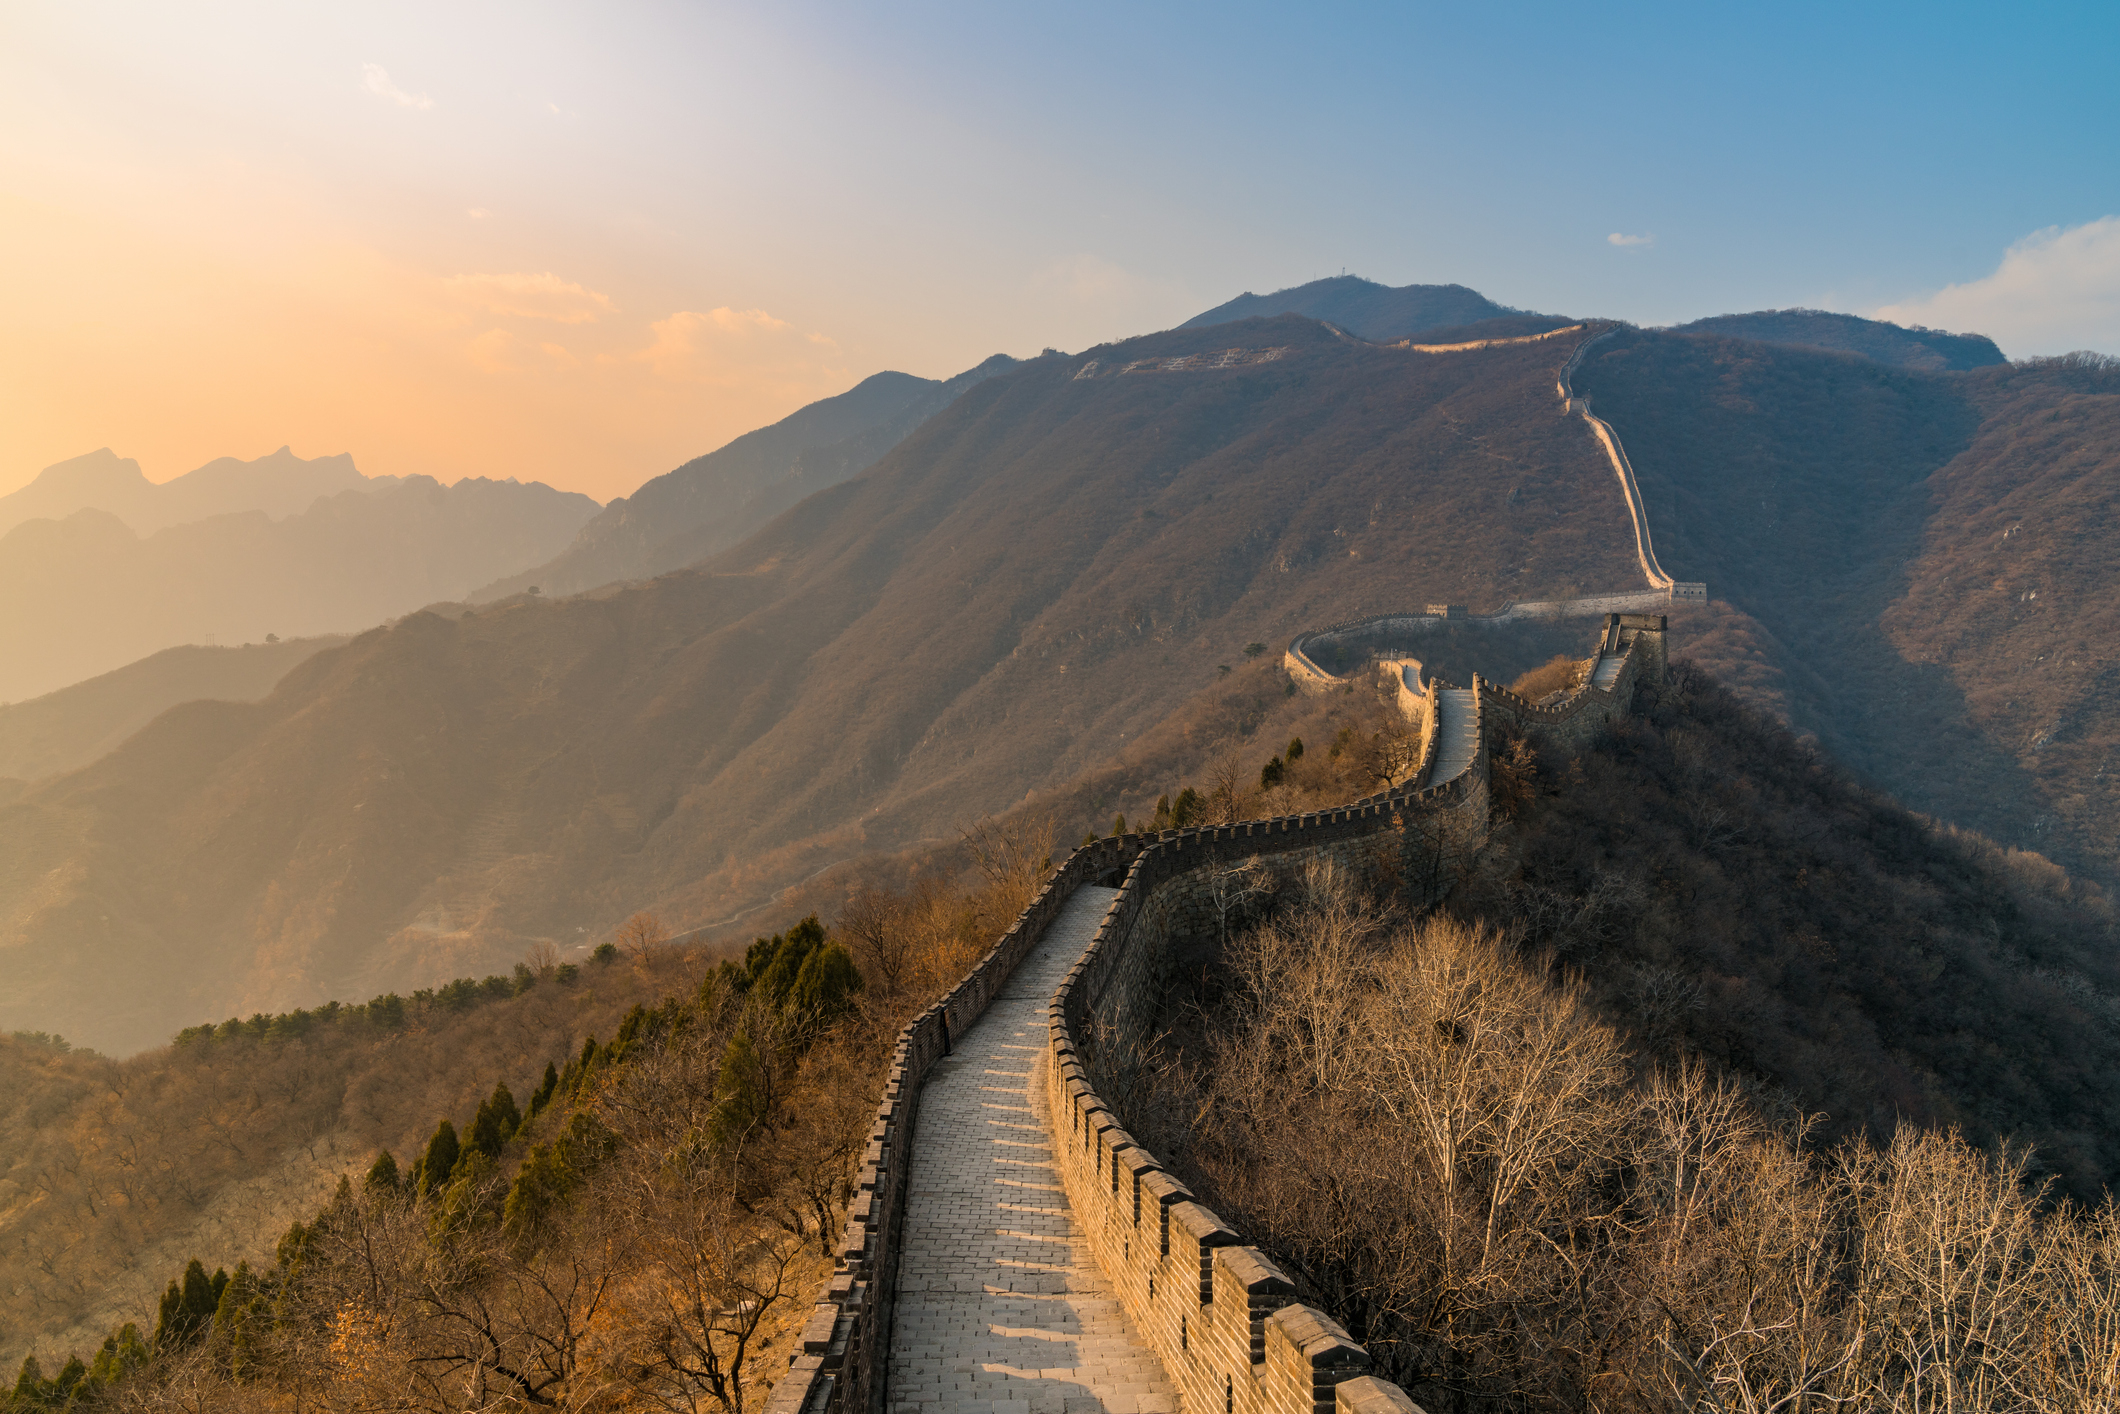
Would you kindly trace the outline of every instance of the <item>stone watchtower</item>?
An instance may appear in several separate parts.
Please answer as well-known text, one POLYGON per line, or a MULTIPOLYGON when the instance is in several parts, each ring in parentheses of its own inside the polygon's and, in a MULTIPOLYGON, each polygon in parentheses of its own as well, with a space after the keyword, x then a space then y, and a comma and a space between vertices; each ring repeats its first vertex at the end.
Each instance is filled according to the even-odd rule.
POLYGON ((1640 665, 1637 671, 1647 679, 1661 683, 1665 678, 1667 667, 1667 616, 1661 615, 1611 613, 1607 615, 1605 629, 1599 645, 1599 655, 1616 654, 1629 645, 1634 647, 1640 665))

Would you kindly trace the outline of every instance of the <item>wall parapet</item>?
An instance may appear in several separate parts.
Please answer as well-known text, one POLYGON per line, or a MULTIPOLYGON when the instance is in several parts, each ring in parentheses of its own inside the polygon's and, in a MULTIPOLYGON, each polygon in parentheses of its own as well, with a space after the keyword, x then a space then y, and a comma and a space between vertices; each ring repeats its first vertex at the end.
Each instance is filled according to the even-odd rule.
POLYGON ((775 1385, 766 1402, 767 1414, 874 1414, 882 1409, 896 1281, 898 1244, 920 1092, 929 1067, 981 1015, 1077 887, 1122 871, 1140 850, 1140 837, 1099 841, 1078 848, 1049 878, 1015 922, 956 986, 902 1029, 896 1041, 835 1256, 835 1268, 824 1297, 812 1310, 788 1375, 775 1385))

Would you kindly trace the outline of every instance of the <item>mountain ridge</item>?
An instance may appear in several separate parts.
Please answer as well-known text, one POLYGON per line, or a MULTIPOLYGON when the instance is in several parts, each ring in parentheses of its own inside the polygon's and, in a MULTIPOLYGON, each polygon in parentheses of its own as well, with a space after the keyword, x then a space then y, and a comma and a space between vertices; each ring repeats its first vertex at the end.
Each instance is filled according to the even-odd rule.
POLYGON ((1506 317, 1552 322, 1546 327, 1557 327, 1570 321, 1559 317, 1534 315, 1495 303, 1467 287, 1455 284, 1390 287, 1354 275, 1324 278, 1262 296, 1246 292, 1177 326, 1180 330, 1202 328, 1254 318, 1293 313, 1329 322, 1361 337, 1379 341, 1403 339, 1435 329, 1455 328, 1506 317))
POLYGON ((173 526, 226 514, 261 510, 276 519, 300 514, 318 499, 351 490, 379 489, 399 485, 400 477, 368 477, 359 472, 349 454, 303 459, 286 447, 247 462, 234 457, 219 457, 163 483, 149 481, 133 458, 119 458, 108 447, 46 467, 30 483, 0 498, 0 535, 31 519, 64 519, 85 508, 107 512, 144 537, 173 526))
POLYGON ((544 594, 574 594, 609 583, 641 579, 691 564, 737 541, 801 499, 864 471, 921 423, 975 383, 1013 366, 1016 360, 997 354, 952 379, 930 380, 893 371, 874 374, 845 393, 812 403, 774 424, 749 432, 644 484, 629 497, 613 501, 553 560, 478 588, 469 596, 472 602, 488 602, 535 586, 544 594))
POLYGON ((465 478, 450 486, 417 476, 315 498, 298 514, 276 519, 260 508, 217 515, 141 535, 110 511, 85 507, 61 519, 27 519, 0 536, 0 700, 19 701, 44 695, 175 645, 218 639, 230 643, 310 636, 364 627, 437 600, 457 599, 501 568, 535 562, 568 540, 598 509, 593 499, 535 484, 465 478))

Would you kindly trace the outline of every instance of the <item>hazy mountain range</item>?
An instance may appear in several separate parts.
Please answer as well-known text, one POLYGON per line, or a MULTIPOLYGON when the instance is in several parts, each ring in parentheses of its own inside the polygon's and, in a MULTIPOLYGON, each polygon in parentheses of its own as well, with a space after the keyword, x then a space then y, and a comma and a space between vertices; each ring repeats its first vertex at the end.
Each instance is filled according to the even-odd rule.
MULTIPOLYGON (((928 840, 1033 794, 1087 802, 1077 785, 1243 664, 1247 644, 1278 646, 1298 628, 1443 599, 1480 606, 1639 584, 1616 481, 1580 421, 1562 416, 1552 381, 1572 339, 1436 356, 1349 338, 1345 323, 1289 315, 1203 325, 970 374, 942 408, 938 385, 887 374, 675 471, 597 518, 563 554, 486 591, 540 584, 546 597, 416 616, 303 662, 261 703, 181 706, 87 769, 22 789, 0 826, 0 946, 19 985, 0 999, 0 1026, 38 1026, 118 1050, 151 1043, 177 1023, 497 969, 538 940, 569 946, 648 906, 679 927, 722 920, 840 859, 928 840), (670 569, 684 535, 724 535, 728 516, 814 469, 831 484, 692 568, 670 569), (114 1000, 93 979, 142 966, 158 980, 114 1000), (888 438, 873 466, 838 474, 888 438), (656 539, 656 504, 680 533, 656 539)), ((1708 582, 1718 602, 1679 620, 1677 646, 1917 806, 2112 878, 2114 778, 2099 767, 2120 727, 2110 701, 2113 537, 2099 533, 2120 483, 2120 375, 2089 361, 1934 371, 1926 356, 1979 359, 1976 339, 1767 312, 1759 338, 1621 328, 1591 351, 1575 383, 1627 441, 1667 571, 1708 582)), ((1180 732, 1204 754, 1252 719, 1239 694, 1180 732)), ((1472 334, 1513 331, 1529 316, 1502 313, 1472 334)))
POLYGON ((117 457, 108 447, 47 467, 27 486, 0 498, 0 535, 30 519, 63 519, 86 508, 112 515, 140 535, 150 535, 166 527, 231 513, 257 511, 278 519, 304 511, 319 498, 347 491, 377 490, 399 484, 399 477, 364 477, 347 454, 303 460, 285 448, 248 462, 225 456, 161 484, 148 481, 135 460, 117 457))
POLYGON ((448 487, 426 477, 362 479, 346 456, 305 461, 284 451, 248 464, 224 459, 157 488, 143 481, 135 465, 101 453, 53 468, 9 499, 10 509, 52 508, 58 516, 21 520, 0 536, 0 702, 32 698, 178 644, 261 641, 362 628, 436 600, 457 599, 498 574, 553 554, 599 509, 593 499, 542 485, 468 478, 448 487), (58 510, 88 495, 108 497, 108 503, 58 510), (158 527, 144 535, 113 506, 158 527), (203 518, 170 521, 204 508, 203 518))
POLYGON ((930 380, 896 372, 877 373, 845 393, 810 404, 769 427, 757 430, 648 482, 631 496, 613 501, 581 530, 572 545, 552 561, 502 579, 470 596, 480 603, 537 586, 546 595, 572 593, 617 581, 645 578, 695 562, 736 542, 806 496, 839 483, 864 470, 969 387, 1014 365, 1015 360, 999 354, 950 380, 930 380))
POLYGON ((0 792, 9 780, 26 781, 78 768, 106 754, 172 705, 195 700, 255 701, 264 697, 293 666, 317 652, 346 643, 344 634, 233 646, 180 645, 32 700, 0 705, 0 792))

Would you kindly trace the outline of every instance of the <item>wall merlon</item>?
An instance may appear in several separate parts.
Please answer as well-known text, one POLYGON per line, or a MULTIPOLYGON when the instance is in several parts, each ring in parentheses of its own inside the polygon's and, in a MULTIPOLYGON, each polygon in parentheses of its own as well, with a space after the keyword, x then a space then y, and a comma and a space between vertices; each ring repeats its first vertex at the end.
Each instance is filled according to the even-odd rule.
POLYGON ((1334 1388, 1336 1414, 1425 1414, 1424 1410, 1396 1385, 1373 1376, 1357 1376, 1336 1384, 1334 1388))

